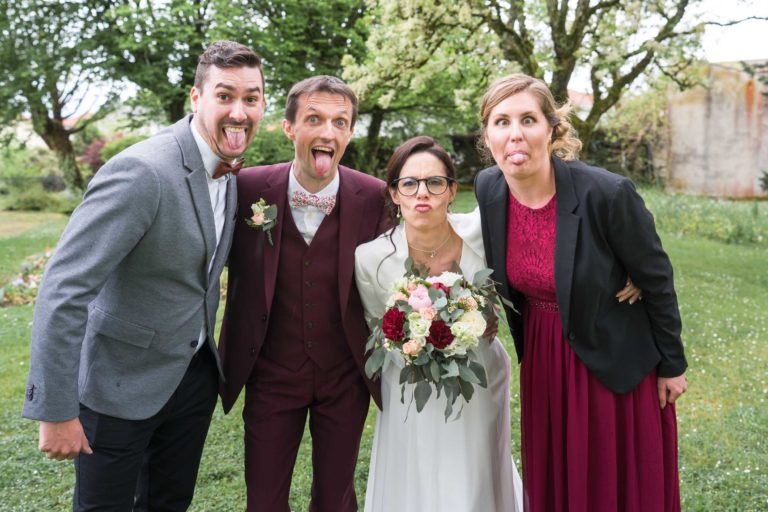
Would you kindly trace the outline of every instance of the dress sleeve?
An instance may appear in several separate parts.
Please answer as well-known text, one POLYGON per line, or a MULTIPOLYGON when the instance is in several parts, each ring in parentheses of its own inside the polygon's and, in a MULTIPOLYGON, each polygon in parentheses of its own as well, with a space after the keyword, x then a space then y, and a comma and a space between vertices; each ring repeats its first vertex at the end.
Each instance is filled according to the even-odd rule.
POLYGON ((376 248, 379 244, 380 238, 373 241, 363 244, 356 249, 355 256, 355 275, 356 285, 362 302, 366 323, 373 317, 380 317, 384 312, 386 298, 386 292, 383 285, 378 282, 377 275, 380 265, 381 259, 380 252, 376 248))

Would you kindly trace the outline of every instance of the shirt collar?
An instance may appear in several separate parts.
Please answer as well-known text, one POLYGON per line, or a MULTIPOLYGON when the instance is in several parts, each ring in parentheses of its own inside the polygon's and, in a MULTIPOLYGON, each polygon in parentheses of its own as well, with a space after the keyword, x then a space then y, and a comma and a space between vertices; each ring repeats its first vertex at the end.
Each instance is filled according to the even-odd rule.
MULTIPOLYGON (((203 164, 209 179, 212 179, 214 173, 217 165, 219 163, 220 159, 213 151, 208 144, 202 137, 196 128, 193 116, 190 126, 193 137, 199 150, 203 164)), ((229 180, 229 173, 213 181, 225 180, 223 181, 229 180)))
POLYGON ((291 197, 294 191, 302 191, 302 192, 320 197, 331 196, 336 196, 338 192, 340 181, 338 169, 331 182, 318 192, 313 194, 307 191, 297 180, 294 173, 294 163, 292 163, 289 173, 288 196, 291 197))

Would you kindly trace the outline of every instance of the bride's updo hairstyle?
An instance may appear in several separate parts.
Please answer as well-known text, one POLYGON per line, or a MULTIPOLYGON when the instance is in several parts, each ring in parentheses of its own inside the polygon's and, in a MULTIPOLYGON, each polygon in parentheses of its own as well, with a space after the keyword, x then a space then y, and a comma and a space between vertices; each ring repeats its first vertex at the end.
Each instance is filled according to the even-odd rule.
POLYGON ((521 73, 514 73, 501 78, 492 83, 482 98, 480 113, 480 118, 482 129, 477 145, 479 151, 488 162, 494 162, 484 141, 490 115, 493 109, 508 97, 521 92, 528 92, 536 98, 541 109, 553 131, 549 146, 550 155, 554 155, 566 161, 577 159, 582 144, 569 120, 571 109, 570 102, 566 102, 558 108, 551 91, 543 81, 521 73))
POLYGON ((455 180, 455 168, 450 154, 432 138, 428 136, 416 136, 406 141, 396 148, 386 166, 386 176, 387 188, 385 191, 385 205, 387 209, 388 216, 395 226, 398 224, 397 214, 398 210, 398 206, 392 201, 390 193, 397 189, 395 181, 400 177, 400 174, 407 160, 412 156, 419 153, 429 153, 441 161, 445 169, 446 176, 455 180))

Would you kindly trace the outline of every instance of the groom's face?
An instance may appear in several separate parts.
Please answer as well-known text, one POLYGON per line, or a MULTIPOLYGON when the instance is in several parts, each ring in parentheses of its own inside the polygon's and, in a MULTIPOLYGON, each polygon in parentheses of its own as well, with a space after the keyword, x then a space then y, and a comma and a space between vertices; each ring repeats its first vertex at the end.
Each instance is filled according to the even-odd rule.
POLYGON ((190 94, 194 117, 193 121, 197 130, 216 155, 223 160, 230 161, 242 155, 246 150, 253 139, 264 112, 265 103, 262 74, 258 67, 222 68, 211 66, 208 70, 205 80, 200 88, 193 87, 190 94))
POLYGON ((294 142, 294 173, 300 184, 309 192, 318 192, 333 180, 337 172, 339 163, 353 134, 353 106, 350 100, 343 95, 325 92, 317 92, 300 95, 294 122, 283 119, 283 127, 285 134, 294 142))

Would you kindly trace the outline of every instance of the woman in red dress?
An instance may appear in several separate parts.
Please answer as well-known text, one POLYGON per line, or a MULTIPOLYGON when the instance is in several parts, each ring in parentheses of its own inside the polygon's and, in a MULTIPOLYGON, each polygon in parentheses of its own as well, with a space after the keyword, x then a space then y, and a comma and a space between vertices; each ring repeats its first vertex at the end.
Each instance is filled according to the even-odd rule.
POLYGON ((681 324, 670 261, 663 249, 652 218, 630 180, 576 160, 581 145, 568 121, 568 105, 558 108, 546 84, 523 74, 513 74, 496 81, 485 94, 481 107, 482 141, 497 165, 479 173, 475 188, 481 212, 487 262, 494 270, 499 292, 515 305, 506 310, 521 368, 523 474, 526 510, 535 512, 680 511, 675 401, 688 387, 683 374, 687 365, 680 336, 681 324), (623 286, 628 274, 643 293, 643 300, 632 305, 615 299, 615 291, 623 286))

